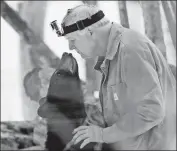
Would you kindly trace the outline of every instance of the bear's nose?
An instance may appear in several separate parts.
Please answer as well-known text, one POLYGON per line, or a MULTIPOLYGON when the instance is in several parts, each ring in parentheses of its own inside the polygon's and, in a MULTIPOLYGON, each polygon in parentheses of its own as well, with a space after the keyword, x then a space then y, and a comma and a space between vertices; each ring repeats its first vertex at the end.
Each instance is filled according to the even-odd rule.
POLYGON ((68 55, 68 53, 66 52, 64 52, 63 55, 64 56, 68 55))

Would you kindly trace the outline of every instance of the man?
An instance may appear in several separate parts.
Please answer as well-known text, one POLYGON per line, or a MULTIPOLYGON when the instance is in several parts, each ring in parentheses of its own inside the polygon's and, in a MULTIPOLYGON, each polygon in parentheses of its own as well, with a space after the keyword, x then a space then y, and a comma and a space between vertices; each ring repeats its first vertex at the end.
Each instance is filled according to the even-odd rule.
POLYGON ((69 43, 70 50, 75 49, 84 59, 98 57, 98 60, 94 68, 103 74, 100 89, 100 101, 102 108, 102 117, 104 120, 104 124, 102 127, 91 124, 87 126, 80 126, 73 131, 73 137, 72 142, 76 144, 82 141, 81 148, 91 142, 104 143, 108 144, 112 150, 125 150, 129 149, 138 150, 143 149, 147 150, 164 149, 175 149, 176 135, 176 85, 175 87, 176 82, 166 61, 156 46, 145 36, 133 30, 125 28, 118 24, 111 22, 105 17, 104 13, 94 6, 81 5, 69 10, 62 22, 62 26, 63 32, 56 32, 61 36, 65 36, 69 43))

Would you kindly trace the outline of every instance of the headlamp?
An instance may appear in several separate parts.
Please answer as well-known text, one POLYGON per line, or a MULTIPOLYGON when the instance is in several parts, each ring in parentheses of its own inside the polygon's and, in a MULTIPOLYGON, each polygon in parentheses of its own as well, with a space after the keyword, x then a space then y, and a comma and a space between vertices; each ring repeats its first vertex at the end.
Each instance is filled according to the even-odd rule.
POLYGON ((56 31, 56 33, 59 37, 64 35, 64 33, 63 33, 61 28, 60 30, 57 24, 57 20, 53 20, 55 21, 52 21, 50 25, 51 25, 52 29, 56 31))
POLYGON ((57 20, 52 21, 50 25, 51 25, 52 29, 56 31, 56 33, 59 37, 61 36, 65 36, 65 35, 78 30, 83 30, 84 28, 89 26, 97 22, 102 19, 105 15, 104 15, 103 11, 100 10, 89 18, 83 19, 85 20, 80 20, 75 23, 68 26, 61 25, 61 28, 59 28, 57 24, 57 20))

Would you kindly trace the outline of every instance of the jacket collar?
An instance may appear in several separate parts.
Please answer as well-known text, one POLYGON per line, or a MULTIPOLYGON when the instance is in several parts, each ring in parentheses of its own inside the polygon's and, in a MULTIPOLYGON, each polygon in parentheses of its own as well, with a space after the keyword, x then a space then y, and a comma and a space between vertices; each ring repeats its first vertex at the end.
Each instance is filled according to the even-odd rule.
POLYGON ((109 37, 108 42, 107 50, 106 55, 105 57, 101 56, 99 56, 96 63, 94 67, 94 69, 100 71, 102 70, 103 72, 107 72, 109 61, 113 59, 117 51, 118 46, 120 41, 121 33, 123 32, 124 28, 120 25, 116 23, 112 22, 112 26, 111 28, 109 37))

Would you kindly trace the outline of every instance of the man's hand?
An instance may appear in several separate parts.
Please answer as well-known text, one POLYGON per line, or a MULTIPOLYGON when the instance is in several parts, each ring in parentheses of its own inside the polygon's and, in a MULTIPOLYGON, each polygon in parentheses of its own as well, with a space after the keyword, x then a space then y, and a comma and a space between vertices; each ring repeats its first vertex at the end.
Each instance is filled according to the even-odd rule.
POLYGON ((103 143, 103 128, 93 125, 89 126, 81 126, 75 129, 74 129, 73 133, 74 135, 72 140, 70 141, 74 143, 72 144, 76 144, 80 142, 80 141, 84 141, 83 142, 80 147, 81 149, 85 146, 91 142, 94 142, 103 143))

